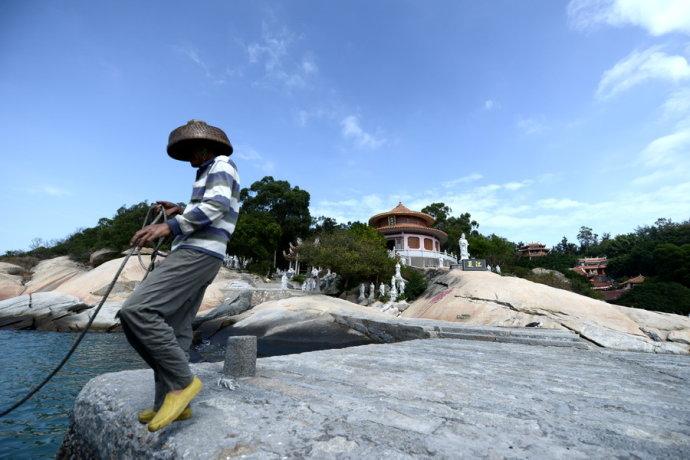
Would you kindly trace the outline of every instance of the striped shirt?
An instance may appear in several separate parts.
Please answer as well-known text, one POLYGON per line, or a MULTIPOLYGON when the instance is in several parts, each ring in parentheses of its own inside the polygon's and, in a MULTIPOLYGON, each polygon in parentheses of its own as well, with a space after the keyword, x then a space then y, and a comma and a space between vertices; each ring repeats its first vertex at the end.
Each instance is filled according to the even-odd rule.
POLYGON ((174 237, 171 249, 187 248, 208 254, 221 259, 225 257, 227 244, 235 228, 239 211, 240 185, 236 166, 228 156, 218 156, 204 163, 198 168, 190 202, 182 213, 169 220, 168 224, 174 237))

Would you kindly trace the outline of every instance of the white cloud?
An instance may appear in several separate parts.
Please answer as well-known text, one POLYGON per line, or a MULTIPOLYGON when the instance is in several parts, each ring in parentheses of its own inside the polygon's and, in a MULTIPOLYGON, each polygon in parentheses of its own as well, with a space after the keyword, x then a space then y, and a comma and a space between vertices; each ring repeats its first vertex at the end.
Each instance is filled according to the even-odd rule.
POLYGON ((542 199, 537 202, 537 205, 543 208, 548 209, 554 209, 558 210, 567 209, 578 207, 583 205, 582 203, 571 199, 569 199, 545 198, 547 199, 542 199))
POLYGON ((667 33, 676 32, 690 34, 690 2, 686 0, 572 0, 567 7, 569 21, 574 28, 584 30, 600 24, 606 24, 614 26, 633 25, 644 28, 650 35, 659 36, 667 33))
POLYGON ((635 51, 618 62, 611 68, 604 72, 598 86, 596 95, 601 98, 607 98, 650 80, 662 80, 677 82, 690 78, 690 66, 684 56, 666 54, 660 47, 655 46, 642 51, 635 51))
POLYGON ((690 128, 686 128, 677 131, 671 134, 660 137, 650 142, 647 146, 641 153, 640 158, 646 166, 659 167, 671 167, 690 157, 690 128))
POLYGON ((684 88, 672 93, 666 100, 662 106, 663 117, 667 119, 671 118, 675 118, 686 115, 690 112, 690 88, 684 88))
POLYGON ((238 70, 226 69, 225 73, 220 72, 218 73, 214 72, 208 64, 202 58, 199 50, 193 46, 188 44, 186 45, 179 45, 173 47, 177 52, 183 55, 191 61, 203 71, 204 75, 214 83, 218 84, 222 84, 226 83, 228 77, 237 76, 238 70))
POLYGON ((499 107, 499 104, 495 101, 491 99, 489 99, 484 102, 484 109, 488 111, 492 111, 491 110, 499 107))
POLYGON ((507 189, 512 191, 521 189, 528 186, 532 184, 534 182, 531 180, 522 180, 524 181, 511 182, 504 184, 503 183, 503 188, 507 189))
POLYGON ((359 147, 375 149, 380 147, 386 143, 386 139, 370 133, 363 130, 360 124, 359 118, 355 115, 348 115, 341 122, 341 132, 344 138, 353 140, 359 147))
POLYGON ((48 184, 42 185, 29 187, 21 189, 16 189, 19 191, 31 194, 32 195, 59 197, 71 196, 72 192, 64 188, 53 185, 48 184))
POLYGON ((233 156, 241 160, 251 163, 261 171, 269 174, 274 172, 275 168, 274 162, 265 158, 258 152, 254 149, 248 146, 236 146, 233 156))
POLYGON ((517 127, 526 134, 535 134, 541 132, 545 130, 546 126, 542 120, 534 118, 519 118, 517 122, 517 127))
POLYGON ((443 182, 442 186, 446 188, 450 188, 460 184, 463 184, 476 181, 482 179, 484 175, 477 173, 474 173, 455 179, 443 182))
POLYGON ((306 87, 310 79, 318 73, 318 67, 311 52, 304 52, 301 58, 296 58, 294 54, 301 54, 294 50, 298 37, 286 28, 263 22, 261 40, 250 43, 246 46, 246 52, 250 64, 261 66, 264 72, 264 79, 260 84, 277 83, 283 85, 288 89, 301 88, 306 87))

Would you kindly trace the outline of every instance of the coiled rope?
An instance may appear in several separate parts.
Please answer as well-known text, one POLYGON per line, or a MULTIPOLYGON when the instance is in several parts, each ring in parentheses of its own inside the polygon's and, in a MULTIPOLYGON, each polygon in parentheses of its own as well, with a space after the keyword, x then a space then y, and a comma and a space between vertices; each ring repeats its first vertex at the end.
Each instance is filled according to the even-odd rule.
MULTIPOLYGON (((157 241, 152 253, 149 266, 145 267, 141 257, 141 252, 138 247, 132 246, 125 257, 108 287, 103 297, 83 330, 76 339, 67 353, 57 366, 37 385, 32 388, 26 395, 4 410, 0 413, 0 417, 4 417, 23 404, 27 401, 52 379, 66 363, 75 351, 88 331, 112 290, 116 282, 131 256, 136 252, 140 263, 145 270, 143 281, 154 268, 154 262, 159 249, 165 238, 161 237, 157 241)), ((156 205, 152 205, 149 209, 143 222, 142 227, 158 223, 162 221, 167 223, 167 216, 162 208, 153 221, 149 223, 149 219, 157 207, 156 205)))

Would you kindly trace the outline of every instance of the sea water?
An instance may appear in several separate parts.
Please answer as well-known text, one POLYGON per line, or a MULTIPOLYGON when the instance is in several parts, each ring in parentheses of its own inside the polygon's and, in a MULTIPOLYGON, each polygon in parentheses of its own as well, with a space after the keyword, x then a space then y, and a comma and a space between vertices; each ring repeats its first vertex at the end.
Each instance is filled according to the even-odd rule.
MULTIPOLYGON (((102 373, 147 367, 129 345, 122 333, 88 333, 77 350, 60 372, 42 389, 28 401, 6 417, 0 418, 0 459, 9 458, 54 458, 69 425, 69 415, 76 397, 84 384, 94 377, 102 373)), ((41 381, 65 355, 76 338, 78 333, 0 330, 0 409, 6 408, 41 381)), ((345 344, 319 343, 301 343, 297 341, 272 341, 259 338, 257 352, 258 357, 264 357, 359 345, 358 342, 345 344)), ((220 343, 204 342, 191 350, 191 361, 221 361, 224 357, 224 340, 220 343)))
MULTIPOLYGON (((69 415, 76 397, 83 385, 98 374, 123 370, 147 367, 127 343, 122 333, 88 333, 73 356, 58 374, 36 395, 9 415, 0 419, 0 458, 54 458, 68 427, 69 415)), ((6 408, 44 378, 64 356, 78 334, 34 331, 20 331, 0 330, 0 409, 6 408)))

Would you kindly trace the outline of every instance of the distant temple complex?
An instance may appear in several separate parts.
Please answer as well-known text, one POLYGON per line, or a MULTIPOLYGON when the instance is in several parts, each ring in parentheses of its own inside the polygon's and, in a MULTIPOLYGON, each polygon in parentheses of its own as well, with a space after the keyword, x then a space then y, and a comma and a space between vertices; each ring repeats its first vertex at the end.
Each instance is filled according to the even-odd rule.
POLYGON ((573 270, 589 278, 594 276, 601 275, 606 275, 607 257, 595 257, 593 258, 584 258, 578 259, 577 266, 573 268, 573 270))
POLYGON ((446 233, 438 229, 431 227, 435 220, 432 216, 421 212, 411 210, 400 203, 389 211, 374 215, 369 220, 369 225, 377 229, 387 240, 387 247, 391 254, 399 256, 405 264, 417 267, 436 267, 443 266, 447 267, 458 262, 456 258, 446 252, 441 252, 440 247, 448 238, 446 233))
POLYGON ((519 255, 523 257, 529 257, 530 259, 534 257, 542 257, 548 255, 549 251, 550 251, 543 243, 533 242, 528 244, 522 245, 518 250, 519 255))

